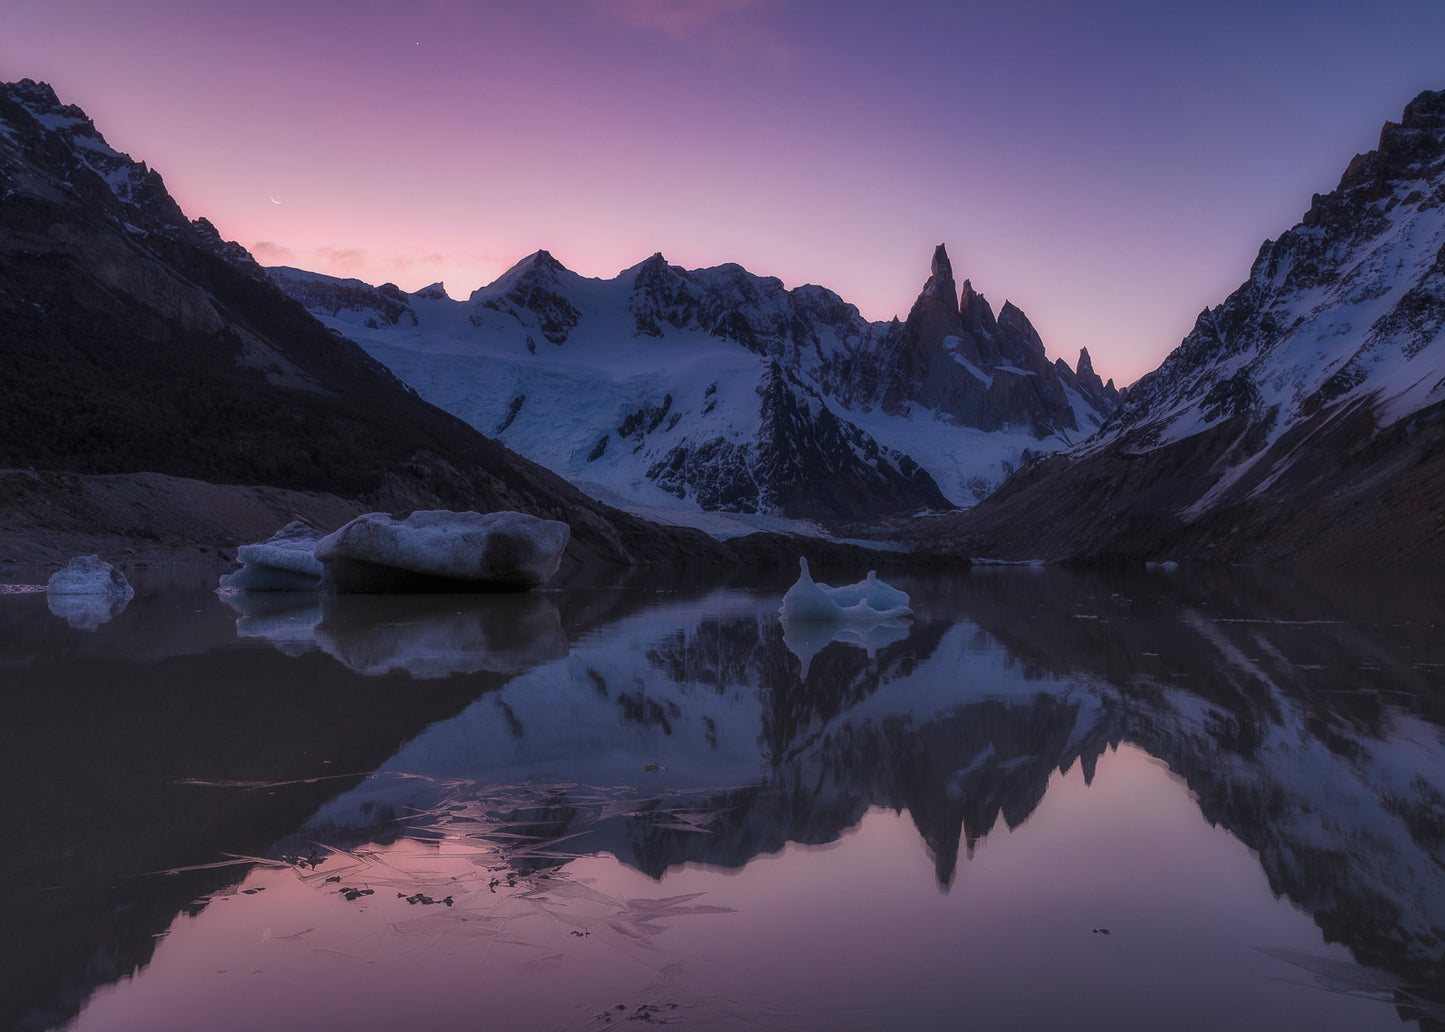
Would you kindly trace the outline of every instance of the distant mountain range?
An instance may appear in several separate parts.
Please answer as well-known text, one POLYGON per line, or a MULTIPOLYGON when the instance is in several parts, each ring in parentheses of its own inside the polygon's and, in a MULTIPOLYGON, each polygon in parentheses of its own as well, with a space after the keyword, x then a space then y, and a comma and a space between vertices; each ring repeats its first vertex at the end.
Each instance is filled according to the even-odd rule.
POLYGON ((684 271, 657 254, 609 280, 584 279, 541 250, 462 302, 449 299, 439 284, 414 293, 285 268, 270 269, 273 279, 324 323, 354 339, 431 401, 605 500, 638 506, 713 510, 835 520, 973 505, 1025 460, 1087 437, 1117 405, 1120 393, 1096 375, 1085 352, 1075 368, 1048 359, 1040 338, 1020 309, 1007 303, 998 317, 966 280, 960 298, 946 250, 939 246, 925 287, 906 321, 869 322, 837 294, 815 285, 786 290, 778 279, 753 275, 737 265, 684 271))
POLYGON ((1376 150, 1354 157, 1333 193, 1315 196, 1301 223, 1262 247, 1246 282, 1220 305, 1202 313, 1192 331, 1159 368, 1134 384, 1122 406, 1090 441, 1029 466, 982 505, 948 526, 956 546, 979 553, 1051 559, 1101 557, 1350 562, 1445 561, 1445 91, 1426 91, 1409 103, 1400 122, 1385 124, 1376 150))
POLYGON ((815 285, 792 289, 733 265, 686 271, 655 255, 609 280, 583 279, 540 250, 462 302, 435 286, 414 293, 288 269, 265 270, 203 219, 187 220, 154 171, 111 148, 80 109, 62 104, 48 86, 26 80, 0 87, 0 278, 0 466, 89 473, 153 472, 208 481, 328 492, 380 508, 516 508, 570 522, 577 556, 621 560, 715 554, 712 540, 628 517, 597 499, 660 515, 709 510, 850 522, 891 516, 894 536, 955 554, 1020 559, 1191 559, 1338 562, 1445 561, 1445 92, 1422 92, 1295 227, 1262 248, 1248 280, 1127 394, 1097 377, 1085 352, 1074 367, 1048 358, 1038 334, 1012 303, 995 312, 966 279, 959 288, 942 245, 907 319, 870 323, 838 295, 815 285), (907 515, 975 506, 907 526, 907 515))

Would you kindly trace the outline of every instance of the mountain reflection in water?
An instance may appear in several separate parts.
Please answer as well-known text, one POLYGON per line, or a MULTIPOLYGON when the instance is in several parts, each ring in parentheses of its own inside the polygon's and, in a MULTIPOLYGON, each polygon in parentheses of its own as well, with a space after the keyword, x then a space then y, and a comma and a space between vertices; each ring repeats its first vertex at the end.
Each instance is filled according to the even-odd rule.
MULTIPOLYGON (((1317 952, 1275 948, 1271 975, 1395 1004, 1384 1021, 1440 1029, 1445 978, 1445 656, 1438 589, 1388 583, 1306 583, 1217 570, 1098 575, 1060 570, 981 569, 964 576, 900 582, 914 597, 913 621, 858 640, 786 632, 775 614, 785 583, 764 588, 558 591, 504 599, 244 596, 227 601, 158 587, 93 632, 70 629, 33 597, 0 598, 7 694, 14 718, 3 733, 17 797, 26 798, 5 864, 4 938, 0 1025, 50 1029, 82 1013, 94 990, 150 962, 156 939, 183 914, 206 916, 251 868, 227 858, 260 857, 318 896, 362 878, 394 889, 353 902, 433 913, 437 936, 502 898, 572 914, 633 912, 594 886, 599 856, 656 881, 663 904, 624 923, 633 941, 651 941, 661 917, 750 909, 674 897, 668 885, 716 868, 751 873, 757 858, 787 856, 799 845, 839 844, 877 812, 905 814, 944 894, 975 876, 970 860, 993 838, 1040 820, 1050 793, 1073 799, 1065 774, 1090 782, 1122 746, 1154 758, 1185 784, 1203 818, 1248 847, 1269 884, 1365 967, 1317 952), (445 894, 420 872, 463 854, 468 875, 445 894)), ((769 1017, 779 1028, 842 1025, 840 1015, 769 1017)), ((1067 970, 1020 972, 1018 985, 1067 985, 1067 970)))

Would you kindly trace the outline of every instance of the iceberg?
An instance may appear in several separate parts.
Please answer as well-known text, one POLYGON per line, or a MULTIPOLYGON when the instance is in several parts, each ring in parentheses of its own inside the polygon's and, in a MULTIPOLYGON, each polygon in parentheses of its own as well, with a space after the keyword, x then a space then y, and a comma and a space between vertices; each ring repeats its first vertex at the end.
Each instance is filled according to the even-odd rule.
POLYGON ((785 595, 779 614, 784 621, 816 622, 861 621, 879 621, 912 615, 908 594, 878 580, 875 571, 870 571, 864 581, 836 588, 812 580, 806 558, 800 559, 800 577, 785 595))
POLYGON ((317 543, 313 554, 323 567, 322 586, 342 593, 517 591, 540 586, 556 573, 570 536, 569 525, 516 512, 477 513, 433 510, 415 512, 401 520, 381 512, 362 515, 317 543))
POLYGON ((240 569, 221 577, 219 587, 236 591, 316 591, 320 586, 323 568, 314 555, 315 546, 322 536, 320 532, 300 521, 292 521, 264 542, 242 546, 237 550, 237 559, 242 565, 240 569))
POLYGON ((134 591, 122 573, 96 555, 76 557, 50 578, 47 584, 47 593, 53 595, 79 595, 121 597, 127 600, 133 597, 134 591))
POLYGON ((865 580, 854 584, 830 589, 831 597, 836 604, 845 608, 855 607, 861 602, 866 602, 870 609, 882 615, 900 616, 911 615, 910 596, 905 592, 877 579, 876 571, 869 571, 865 580))
POLYGON ((95 555, 75 557, 47 582, 47 603, 49 610, 77 629, 94 630, 121 612, 134 595, 134 590, 121 572, 95 555))

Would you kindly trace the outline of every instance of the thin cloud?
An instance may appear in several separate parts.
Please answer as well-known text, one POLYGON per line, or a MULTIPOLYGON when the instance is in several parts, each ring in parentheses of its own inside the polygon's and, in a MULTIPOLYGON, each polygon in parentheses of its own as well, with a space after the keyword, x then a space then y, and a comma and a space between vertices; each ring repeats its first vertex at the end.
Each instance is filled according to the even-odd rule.
POLYGON ((414 257, 404 256, 395 256, 389 259, 388 263, 393 269, 404 270, 409 269, 415 265, 428 266, 444 265, 454 261, 453 257, 439 252, 414 257))
POLYGON ((262 265, 286 265, 341 278, 353 278, 374 284, 390 281, 417 279, 431 282, 440 279, 484 285, 517 260, 518 255, 500 255, 485 251, 467 250, 414 254, 396 253, 362 247, 319 246, 291 248, 272 241, 261 241, 248 247, 262 265))
POLYGON ((271 241, 259 241, 246 246, 254 257, 278 260, 287 260, 295 257, 295 252, 290 248, 271 241))
POLYGON ((678 40, 694 40, 702 31, 716 29, 719 24, 732 25, 734 19, 756 12, 779 8, 781 0, 609 0, 602 4, 603 9, 611 12, 637 28, 657 32, 678 40))
POLYGON ((641 31, 662 36, 676 43, 700 45, 712 51, 716 58, 732 64, 761 59, 770 64, 780 74, 786 71, 793 54, 768 22, 768 16, 784 8, 786 0, 589 0, 594 8, 641 31))
POLYGON ((363 248, 342 248, 320 247, 313 252, 325 261, 334 265, 348 267, 369 264, 372 260, 372 254, 363 248))

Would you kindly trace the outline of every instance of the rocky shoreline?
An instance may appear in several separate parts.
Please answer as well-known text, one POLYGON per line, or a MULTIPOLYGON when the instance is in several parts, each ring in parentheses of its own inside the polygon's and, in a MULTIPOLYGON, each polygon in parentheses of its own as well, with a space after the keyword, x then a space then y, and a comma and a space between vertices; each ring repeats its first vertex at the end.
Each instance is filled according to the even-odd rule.
POLYGON ((96 553, 111 561, 137 564, 183 562, 221 566, 233 560, 235 547, 267 536, 294 518, 318 525, 340 525, 366 510, 361 502, 328 494, 292 491, 262 486, 220 485, 151 473, 100 475, 10 470, 0 473, 0 564, 59 568, 74 555, 96 553))
MULTIPOLYGON (((297 519, 328 532, 377 507, 362 500, 317 492, 302 492, 264 486, 222 485, 152 473, 95 475, 33 470, 0 470, 0 580, 13 580, 4 571, 18 567, 56 570, 76 555, 93 554, 128 569, 169 563, 231 571, 239 546, 262 540, 297 519)), ((922 564, 968 565, 966 560, 930 553, 887 551, 799 535, 766 532, 719 542, 695 531, 679 531, 677 554, 658 558, 653 565, 714 568, 742 567, 795 569, 799 555, 823 569, 895 569, 922 564)), ((575 558, 564 573, 577 573, 599 564, 575 558)))

